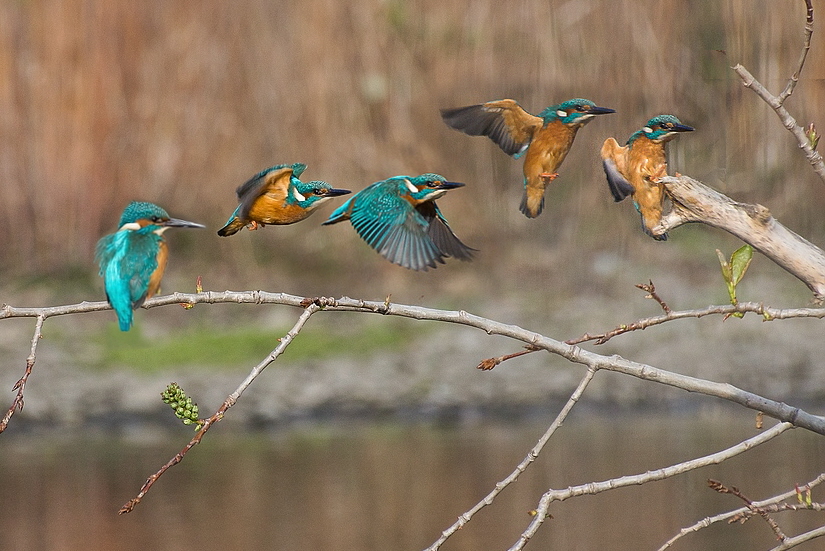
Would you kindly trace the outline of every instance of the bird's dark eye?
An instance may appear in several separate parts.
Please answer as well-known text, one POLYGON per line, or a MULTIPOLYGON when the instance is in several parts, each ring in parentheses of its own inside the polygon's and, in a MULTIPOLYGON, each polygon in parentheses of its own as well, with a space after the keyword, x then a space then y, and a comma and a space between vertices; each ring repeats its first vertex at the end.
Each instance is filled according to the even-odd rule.
POLYGON ((157 216, 152 216, 151 220, 152 222, 156 222, 160 221, 160 218, 157 216))

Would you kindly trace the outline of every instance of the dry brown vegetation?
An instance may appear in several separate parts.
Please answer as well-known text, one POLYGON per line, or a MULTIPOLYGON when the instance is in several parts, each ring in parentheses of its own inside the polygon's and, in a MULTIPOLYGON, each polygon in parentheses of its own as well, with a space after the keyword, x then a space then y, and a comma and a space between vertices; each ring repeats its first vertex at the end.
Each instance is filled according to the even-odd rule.
MULTIPOLYGON (((221 240, 213 233, 235 206, 234 188, 254 172, 276 163, 302 161, 310 166, 305 176, 356 190, 392 174, 439 172, 469 185, 444 200, 442 207, 461 237, 483 251, 473 270, 515 269, 537 263, 533 250, 566 263, 592 249, 678 251, 679 231, 667 245, 648 243, 629 204, 613 205, 601 173, 597 147, 608 135, 623 140, 652 115, 670 111, 699 130, 672 145, 672 168, 701 179, 737 199, 763 203, 793 229, 817 242, 825 226, 821 185, 769 108, 744 89, 729 67, 740 61, 772 89, 781 89, 797 59, 804 6, 733 0, 722 2, 524 1, 506 6, 493 0, 338 2, 334 0, 140 3, 55 0, 0 3, 0 227, 6 239, 0 253, 4 273, 20 275, 91 265, 95 240, 113 228, 124 204, 132 198, 159 202, 174 215, 207 223, 210 231, 176 238, 177 254, 196 262, 198 271, 222 264, 218 281, 235 273, 229 266, 255 264, 265 268, 276 255, 297 267, 281 267, 279 273, 299 276, 301 267, 347 273, 357 261, 400 280, 412 276, 385 264, 344 227, 320 228, 329 208, 298 227, 266 229, 267 234, 221 240), (548 211, 536 221, 519 215, 520 162, 509 159, 487 140, 463 136, 442 125, 437 109, 505 97, 517 98, 530 111, 579 95, 618 110, 582 131, 548 198, 548 211)), ((816 33, 803 78, 789 106, 802 124, 817 119, 825 102, 825 49, 821 33, 816 33)))

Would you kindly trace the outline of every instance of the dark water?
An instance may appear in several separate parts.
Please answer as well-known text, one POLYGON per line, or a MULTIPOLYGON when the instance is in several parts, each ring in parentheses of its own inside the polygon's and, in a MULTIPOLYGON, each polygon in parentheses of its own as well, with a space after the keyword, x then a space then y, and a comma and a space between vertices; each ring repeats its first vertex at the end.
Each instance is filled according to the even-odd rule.
MULTIPOLYGON (((117 516, 117 509, 135 494, 144 480, 184 444, 190 433, 181 429, 173 434, 128 436, 44 434, 0 437, 0 550, 294 549, 349 551, 424 549, 463 512, 479 500, 521 460, 552 419, 545 422, 481 422, 448 427, 418 424, 315 425, 268 434, 238 435, 219 425, 183 462, 166 474, 131 515, 117 516)), ((505 549, 516 541, 543 491, 654 469, 722 449, 754 434, 752 416, 742 411, 719 416, 677 417, 656 415, 572 416, 526 473, 441 548, 447 550, 505 549)), ((761 499, 812 479, 825 467, 825 439, 796 429, 729 462, 665 481, 555 503, 549 520, 527 549, 655 549, 680 529, 705 517, 740 506, 737 499, 708 490, 705 480, 712 477, 739 488, 752 499, 761 499)), ((674 549, 770 549, 775 543, 766 523, 754 518, 743 525, 719 524, 682 540, 674 549)), ((775 517, 788 535, 822 523, 821 512, 779 513, 775 517)), ((822 549, 822 543, 814 542, 805 549, 822 549)))

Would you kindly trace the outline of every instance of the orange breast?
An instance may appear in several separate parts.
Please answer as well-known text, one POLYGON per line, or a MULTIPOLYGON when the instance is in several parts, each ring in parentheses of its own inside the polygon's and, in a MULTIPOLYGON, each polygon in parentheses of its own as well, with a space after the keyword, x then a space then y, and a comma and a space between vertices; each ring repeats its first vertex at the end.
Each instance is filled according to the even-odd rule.
POLYGON ((649 178, 652 176, 662 176, 661 171, 667 169, 666 157, 664 144, 658 144, 651 141, 644 137, 639 137, 634 141, 633 146, 630 150, 628 155, 626 171, 629 173, 624 175, 632 185, 637 189, 641 187, 650 185, 649 178))
POLYGON ((297 205, 286 205, 284 198, 276 199, 265 193, 255 201, 249 211, 249 219, 264 224, 284 225, 293 223, 302 220, 310 215, 312 211, 304 209, 297 205))
POLYGON ((530 180, 542 173, 555 173, 563 161, 572 144, 578 128, 569 128, 557 120, 544 127, 536 133, 525 156, 524 167, 524 174, 530 180))
POLYGON ((150 279, 146 298, 150 298, 158 292, 163 274, 164 273, 168 257, 168 248, 165 242, 161 240, 157 258, 157 267, 150 277, 150 279))
POLYGON ((625 176, 635 188, 633 195, 646 227, 651 231, 659 222, 662 216, 665 194, 664 187, 661 183, 650 181, 654 178, 663 176, 667 168, 664 144, 657 144, 641 136, 634 143, 628 155, 626 171, 629 172, 625 176))

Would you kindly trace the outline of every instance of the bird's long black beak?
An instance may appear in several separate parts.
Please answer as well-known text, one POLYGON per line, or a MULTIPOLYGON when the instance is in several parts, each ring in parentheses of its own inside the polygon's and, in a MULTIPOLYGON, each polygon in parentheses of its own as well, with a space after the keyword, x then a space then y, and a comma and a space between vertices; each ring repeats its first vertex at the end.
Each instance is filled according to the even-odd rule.
POLYGON ((441 189, 446 190, 453 189, 465 186, 465 183, 456 182, 444 181, 435 186, 435 189, 441 189))
POLYGON ((323 196, 328 197, 332 197, 345 195, 351 193, 351 190, 334 188, 332 188, 324 191, 323 196))
POLYGON ((162 223, 163 226, 170 227, 178 227, 201 228, 205 228, 205 226, 201 224, 179 219, 170 218, 162 223))
POLYGON ((672 127, 667 130, 671 131, 676 132, 686 132, 692 131, 696 130, 692 127, 686 125, 680 124, 674 124, 673 127, 672 127))
POLYGON ((615 113, 615 110, 610 108, 594 106, 587 111, 587 114, 597 115, 615 113))

